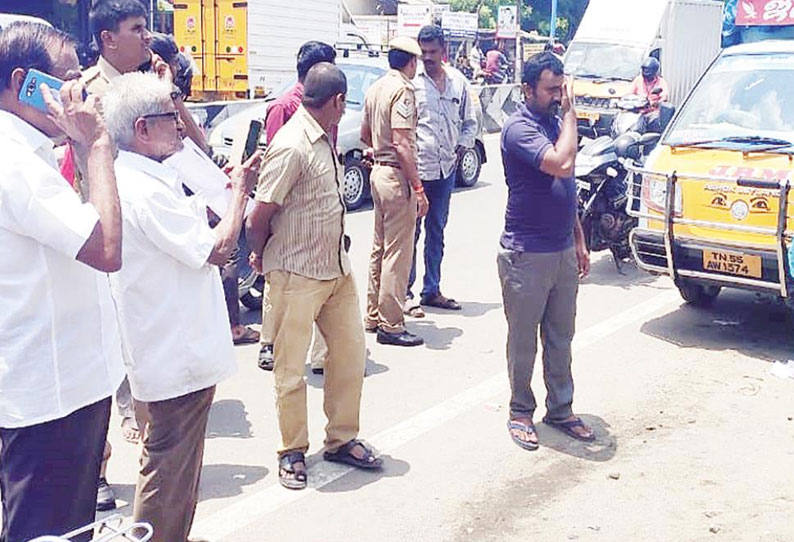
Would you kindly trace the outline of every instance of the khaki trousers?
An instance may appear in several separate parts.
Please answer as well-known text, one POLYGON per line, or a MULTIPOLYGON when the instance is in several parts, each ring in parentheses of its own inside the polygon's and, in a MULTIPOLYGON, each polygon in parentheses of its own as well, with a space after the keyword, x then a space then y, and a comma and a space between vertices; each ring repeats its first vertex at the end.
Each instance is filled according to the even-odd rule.
POLYGON ((376 165, 372 170, 371 179, 372 197, 374 205, 375 225, 369 272, 366 326, 372 328, 378 326, 384 331, 391 333, 399 333, 404 331, 404 316, 403 311, 413 256, 417 211, 416 197, 400 170, 392 167, 376 165))
MULTIPOLYGON (((327 344, 323 336, 315 324, 314 329, 311 356, 311 369, 323 369, 328 352, 327 344)), ((263 295, 262 318, 262 324, 260 336, 260 346, 273 345, 274 342, 272 326, 267 316, 269 310, 268 305, 270 304, 269 289, 269 281, 266 280, 263 295)))
POLYGON ((268 314, 274 335, 274 375, 277 400, 277 414, 283 442, 278 454, 288 451, 308 451, 308 439, 305 364, 315 321, 320 332, 326 339, 328 351, 324 372, 324 410, 327 418, 325 447, 332 451, 358 436, 360 403, 365 365, 365 343, 355 282, 352 274, 332 280, 316 280, 285 271, 273 271, 267 274, 269 285, 269 307, 268 314))
POLYGON ((186 542, 193 520, 198 499, 198 489, 204 449, 204 440, 208 417, 215 391, 215 386, 169 400, 153 402, 134 402, 136 416, 143 435, 143 444, 138 481, 136 486, 133 515, 135 521, 149 522, 155 530, 151 542, 186 542))

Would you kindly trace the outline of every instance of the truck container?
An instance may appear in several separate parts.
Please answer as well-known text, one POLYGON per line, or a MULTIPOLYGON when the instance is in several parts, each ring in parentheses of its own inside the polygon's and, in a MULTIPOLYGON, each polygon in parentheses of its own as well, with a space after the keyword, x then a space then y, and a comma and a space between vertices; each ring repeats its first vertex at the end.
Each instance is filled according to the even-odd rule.
POLYGON ((639 74, 642 61, 649 56, 655 56, 661 62, 661 74, 670 85, 670 103, 679 105, 720 50, 723 2, 714 0, 591 0, 565 56, 565 68, 575 79, 574 89, 576 96, 577 113, 580 120, 606 130, 615 114, 618 100, 630 92, 631 82, 639 74))
POLYGON ((193 81, 194 98, 201 100, 222 100, 263 97, 294 76, 297 51, 304 42, 311 40, 323 41, 333 46, 340 39, 341 17, 341 0, 177 0, 174 4, 174 33, 181 50, 192 55, 198 68, 193 81))

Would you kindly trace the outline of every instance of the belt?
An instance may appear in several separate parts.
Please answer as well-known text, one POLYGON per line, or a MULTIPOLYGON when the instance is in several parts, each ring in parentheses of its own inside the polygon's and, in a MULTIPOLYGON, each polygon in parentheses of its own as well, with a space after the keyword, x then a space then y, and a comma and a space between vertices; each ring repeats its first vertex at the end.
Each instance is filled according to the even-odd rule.
POLYGON ((400 164, 395 162, 383 161, 376 160, 374 165, 390 167, 394 168, 399 169, 401 168, 400 164))

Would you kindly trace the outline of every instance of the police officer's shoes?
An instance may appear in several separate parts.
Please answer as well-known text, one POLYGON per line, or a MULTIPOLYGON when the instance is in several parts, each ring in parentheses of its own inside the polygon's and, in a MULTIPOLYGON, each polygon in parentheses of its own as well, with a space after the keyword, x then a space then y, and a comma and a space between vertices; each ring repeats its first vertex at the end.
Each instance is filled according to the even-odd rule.
POLYGON ((406 330, 400 333, 388 333, 378 328, 376 341, 381 344, 408 347, 419 346, 425 343, 421 337, 411 333, 406 330))

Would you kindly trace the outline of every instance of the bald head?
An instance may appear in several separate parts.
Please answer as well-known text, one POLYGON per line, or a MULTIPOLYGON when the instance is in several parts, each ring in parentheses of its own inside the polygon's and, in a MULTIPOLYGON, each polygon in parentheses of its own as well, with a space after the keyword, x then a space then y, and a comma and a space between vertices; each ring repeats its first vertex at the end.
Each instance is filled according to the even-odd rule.
POLYGON ((347 91, 347 83, 345 75, 340 68, 333 64, 326 62, 322 62, 313 66, 307 74, 304 83, 304 94, 302 102, 305 107, 313 109, 321 109, 334 97, 340 95, 345 95, 347 91))

